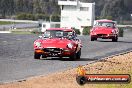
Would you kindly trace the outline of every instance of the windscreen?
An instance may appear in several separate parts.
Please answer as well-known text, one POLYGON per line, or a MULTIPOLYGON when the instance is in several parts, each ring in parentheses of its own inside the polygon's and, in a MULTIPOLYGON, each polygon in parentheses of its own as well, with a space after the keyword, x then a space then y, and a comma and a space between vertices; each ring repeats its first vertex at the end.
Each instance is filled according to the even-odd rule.
POLYGON ((55 30, 49 30, 45 32, 44 32, 43 36, 45 37, 43 38, 65 38, 63 37, 68 38, 69 35, 72 35, 72 32, 67 31, 55 30))
POLYGON ((99 22, 95 25, 98 26, 109 27, 113 27, 111 28, 115 27, 115 23, 113 22, 99 22))

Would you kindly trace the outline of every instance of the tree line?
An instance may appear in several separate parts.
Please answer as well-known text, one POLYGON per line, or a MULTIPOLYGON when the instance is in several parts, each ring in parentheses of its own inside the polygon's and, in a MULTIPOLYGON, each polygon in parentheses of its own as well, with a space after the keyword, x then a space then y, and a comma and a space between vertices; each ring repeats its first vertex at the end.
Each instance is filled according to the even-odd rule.
MULTIPOLYGON (((59 1, 57 0, 0 0, 0 18, 10 18, 12 17, 16 19, 28 19, 37 20, 39 19, 50 20, 50 17, 54 17, 51 19, 58 20, 59 20, 60 14, 60 8, 57 2, 59 1)), ((95 2, 95 11, 96 19, 105 18, 117 20, 119 21, 124 20, 131 20, 132 18, 131 16, 132 12, 132 4, 131 6, 132 0, 80 0, 83 2, 95 2)))
POLYGON ((58 18, 60 14, 60 9, 58 5, 57 1, 53 0, 0 0, 0 18, 12 18, 10 17, 17 19, 31 19, 35 20, 42 19, 49 20, 50 18, 50 14, 52 17, 52 19, 56 19, 54 20, 58 19, 58 18))
POLYGON ((126 20, 132 20, 131 13, 132 15, 132 4, 131 6, 132 0, 83 0, 81 1, 88 2, 95 2, 95 7, 96 19, 105 18, 107 18, 119 21, 126 20))

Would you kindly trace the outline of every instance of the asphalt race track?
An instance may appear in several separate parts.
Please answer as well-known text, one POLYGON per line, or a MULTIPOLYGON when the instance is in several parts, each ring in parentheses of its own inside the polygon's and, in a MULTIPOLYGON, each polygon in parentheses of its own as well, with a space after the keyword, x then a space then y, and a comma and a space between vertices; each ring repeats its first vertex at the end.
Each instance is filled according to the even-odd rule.
POLYGON ((57 59, 50 59, 50 58, 46 60, 37 60, 33 59, 33 44, 34 40, 38 38, 38 35, 31 35, 6 34, 0 34, 0 83, 9 82, 20 80, 22 80, 28 77, 31 77, 39 75, 46 75, 50 73, 51 73, 68 69, 75 67, 76 67, 79 65, 84 65, 98 60, 104 57, 122 52, 129 50, 132 50, 132 31, 128 30, 127 29, 124 33, 124 37, 120 37, 118 42, 111 42, 111 40, 106 40, 98 39, 98 41, 90 41, 90 37, 88 36, 79 36, 79 37, 81 40, 83 45, 82 52, 81 60, 75 61, 66 61, 57 59))

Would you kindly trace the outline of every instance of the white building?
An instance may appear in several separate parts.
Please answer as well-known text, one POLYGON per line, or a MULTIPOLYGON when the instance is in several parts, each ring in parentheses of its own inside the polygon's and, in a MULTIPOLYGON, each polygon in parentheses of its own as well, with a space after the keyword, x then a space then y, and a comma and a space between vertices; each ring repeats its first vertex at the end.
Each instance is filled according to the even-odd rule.
POLYGON ((45 32, 47 30, 45 29, 54 28, 59 28, 60 26, 60 22, 43 22, 39 23, 41 24, 41 32, 45 32))
POLYGON ((95 15, 95 3, 87 3, 81 2, 78 0, 58 0, 58 5, 60 5, 61 9, 61 21, 60 26, 63 27, 73 27, 79 29, 81 29, 86 26, 92 26, 94 21, 95 15))

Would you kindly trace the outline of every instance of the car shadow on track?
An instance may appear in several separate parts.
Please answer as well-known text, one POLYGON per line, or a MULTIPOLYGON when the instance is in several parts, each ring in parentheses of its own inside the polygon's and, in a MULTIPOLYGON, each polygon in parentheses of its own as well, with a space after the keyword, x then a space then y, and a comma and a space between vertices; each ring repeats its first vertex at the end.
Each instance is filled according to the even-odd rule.
POLYGON ((132 43, 132 41, 119 41, 117 42, 124 43, 132 43))
POLYGON ((96 61, 100 59, 95 58, 81 58, 74 61, 96 61))
POLYGON ((110 40, 98 40, 95 42, 113 42, 110 40))
POLYGON ((43 58, 39 60, 53 60, 66 61, 95 61, 100 59, 95 58, 97 59, 93 58, 82 58, 74 60, 70 60, 69 58, 43 58))
MULTIPOLYGON (((132 41, 116 41, 119 43, 132 43, 132 41)), ((111 42, 113 41, 101 40, 97 40, 97 42, 111 42)))

